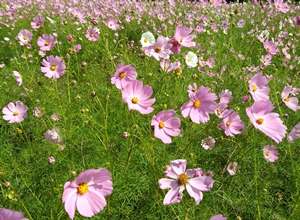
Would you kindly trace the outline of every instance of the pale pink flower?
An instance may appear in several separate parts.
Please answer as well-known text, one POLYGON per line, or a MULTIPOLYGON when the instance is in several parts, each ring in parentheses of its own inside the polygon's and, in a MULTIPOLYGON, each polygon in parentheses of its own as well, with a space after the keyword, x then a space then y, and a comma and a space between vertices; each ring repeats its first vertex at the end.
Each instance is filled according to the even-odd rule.
POLYGON ((279 151, 275 150, 275 146, 271 145, 266 145, 264 149, 263 150, 264 158, 269 162, 275 162, 278 158, 278 152, 279 151))
POLYGON ((18 101, 17 100, 16 105, 12 102, 11 102, 6 106, 2 109, 3 117, 3 119, 9 121, 9 123, 15 123, 13 122, 19 123, 21 122, 26 118, 27 114, 28 107, 21 102, 22 101, 18 101))
POLYGON ((51 155, 48 159, 48 163, 53 164, 55 162, 55 158, 52 156, 51 155))
POLYGON ((19 41, 20 45, 25 45, 29 44, 29 43, 32 39, 32 34, 33 36, 32 32, 28 31, 30 30, 23 29, 25 30, 21 30, 18 34, 15 39, 19 41))
POLYGON ((165 37, 161 35, 160 35, 157 40, 157 42, 147 48, 149 51, 149 55, 154 57, 155 59, 159 61, 161 57, 162 58, 165 59, 169 59, 169 55, 171 51, 170 52, 171 44, 167 43, 165 37))
POLYGON ((272 55, 268 53, 267 55, 262 56, 260 60, 263 64, 265 66, 267 66, 271 64, 272 56, 272 55))
POLYGON ((249 93, 251 93, 252 97, 255 100, 253 101, 264 100, 269 100, 269 94, 270 90, 268 86, 267 85, 269 81, 268 80, 264 75, 263 77, 261 72, 259 72, 253 76, 249 81, 249 93))
POLYGON ((54 36, 46 34, 41 35, 43 36, 38 37, 38 39, 37 43, 40 48, 40 50, 45 51, 50 51, 54 46, 57 42, 54 37, 54 36))
POLYGON ((74 8, 72 11, 72 13, 75 17, 77 19, 81 22, 84 22, 85 18, 85 14, 81 11, 82 10, 78 8, 74 8))
POLYGON ((78 210, 79 214, 85 217, 91 217, 103 210, 106 204, 105 196, 111 195, 113 188, 112 186, 111 175, 108 170, 104 168, 98 169, 90 169, 80 173, 76 179, 71 182, 66 182, 64 185, 64 191, 62 197, 62 202, 65 203, 64 207, 70 218, 72 219, 74 218, 76 209, 78 210))
POLYGON ((187 90, 189 94, 189 97, 193 94, 199 91, 197 90, 199 89, 196 83, 192 83, 194 84, 188 86, 188 90, 187 90))
POLYGON ((172 142, 170 136, 177 136, 181 133, 179 128, 181 124, 180 120, 178 117, 174 117, 172 116, 176 113, 175 112, 174 110, 170 110, 166 111, 162 111, 158 113, 159 114, 153 116, 151 123, 151 126, 154 126, 154 136, 160 139, 166 144, 168 144, 172 142))
POLYGON ((277 11, 279 11, 285 13, 289 11, 289 9, 290 9, 288 4, 287 3, 283 3, 283 0, 275 0, 274 3, 277 11))
POLYGON ((215 139, 210 136, 209 136, 205 138, 201 141, 201 146, 206 150, 212 150, 215 145, 216 142, 215 139))
POLYGON ((116 20, 112 18, 109 18, 108 23, 107 21, 108 28, 112 29, 110 30, 115 30, 119 29, 119 26, 116 20))
POLYGON ((143 87, 143 83, 142 82, 138 80, 133 80, 135 81, 130 81, 122 91, 122 97, 123 101, 127 103, 129 111, 132 110, 136 110, 142 114, 147 114, 151 113, 154 109, 151 107, 154 103, 155 102, 155 98, 151 99, 149 99, 153 92, 152 87, 151 87, 147 85, 143 87))
POLYGON ((220 95, 220 103, 224 103, 229 104, 232 98, 232 92, 226 89, 227 90, 222 90, 221 94, 220 95))
POLYGON ((122 63, 117 66, 117 69, 115 73, 111 78, 111 83, 117 85, 115 86, 119 89, 123 89, 130 81, 136 80, 137 74, 136 69, 131 66, 130 64, 125 66, 124 67, 124 63, 122 63))
POLYGON ((33 29, 37 29, 43 26, 44 22, 44 18, 40 15, 36 16, 38 17, 33 18, 33 22, 31 22, 31 26, 33 29))
POLYGON ((99 34, 97 30, 93 28, 89 27, 87 31, 86 32, 86 36, 88 40, 93 42, 98 40, 99 38, 99 34))
POLYGON ((49 78, 54 78, 54 79, 58 78, 63 75, 64 75, 66 66, 64 61, 58 56, 55 56, 55 58, 53 55, 49 56, 41 62, 43 66, 41 69, 42 72, 46 74, 44 75, 49 78))
POLYGON ((296 111, 300 109, 300 106, 298 106, 298 98, 294 97, 289 97, 290 94, 292 90, 292 86, 285 86, 284 90, 283 90, 281 95, 282 99, 282 100, 286 105, 289 108, 294 111, 296 111))
POLYGON ((73 48, 74 52, 79 52, 82 48, 80 44, 75 44, 73 48))
POLYGON ((59 130, 58 128, 54 128, 51 130, 47 130, 44 136, 45 136, 45 139, 52 143, 59 143, 63 141, 62 137, 57 133, 59 130))
POLYGON ((215 110, 217 105, 217 104, 213 101, 217 99, 217 96, 213 93, 209 92, 210 88, 202 86, 197 90, 199 91, 195 93, 190 95, 190 101, 182 106, 181 108, 181 112, 184 118, 190 116, 192 121, 195 123, 203 123, 207 122, 210 118, 208 113, 214 113, 215 110))
POLYGON ((19 72, 15 71, 13 71, 14 76, 19 87, 20 86, 22 85, 22 78, 19 72))
POLYGON ((300 139, 300 123, 299 123, 295 125, 292 129, 287 138, 288 142, 290 143, 294 143, 294 140, 299 139, 300 139))
POLYGON ((222 0, 210 0, 210 1, 212 4, 213 5, 216 7, 218 7, 222 5, 222 0))
POLYGON ((179 53, 182 46, 187 47, 195 47, 196 43, 192 41, 195 37, 194 35, 191 35, 191 33, 193 29, 181 26, 177 26, 175 32, 175 34, 174 38, 170 39, 169 42, 171 45, 171 46, 170 50, 174 53, 179 53))
POLYGON ((278 55, 279 53, 278 49, 277 48, 276 44, 271 41, 265 41, 263 44, 265 49, 266 49, 267 52, 273 55, 278 55))
POLYGON ((251 122, 255 128, 260 130, 277 143, 280 143, 285 136, 287 128, 279 117, 279 114, 275 113, 271 113, 271 111, 275 108, 274 106, 270 101, 260 100, 261 101, 257 101, 250 107, 246 108, 246 112, 251 122))
POLYGON ((60 119, 60 115, 57 113, 55 113, 51 115, 51 119, 54 121, 59 121, 60 119))
POLYGON ((206 63, 209 68, 213 68, 215 66, 215 62, 214 58, 209 58, 206 62, 206 63))
POLYGON ((36 107, 33 112, 33 115, 37 117, 40 117, 44 115, 44 111, 39 107, 36 107))
POLYGON ((15 211, 8 209, 3 208, 1 209, 0 210, 0 220, 28 220, 27 218, 23 218, 23 214, 24 213, 15 211))
POLYGON ((160 62, 160 66, 164 72, 170 72, 171 71, 170 66, 171 68, 170 61, 169 59, 164 59, 160 62))
POLYGON ((166 205, 178 203, 182 200, 183 194, 185 187, 192 198, 193 197, 195 200, 197 206, 203 198, 203 194, 202 191, 209 191, 212 189, 214 181, 211 177, 207 176, 199 176, 195 177, 196 172, 194 169, 190 169, 186 170, 186 160, 181 159, 175 160, 170 162, 170 166, 168 166, 165 172, 165 176, 173 179, 163 178, 158 181, 159 187, 162 189, 166 189, 170 188, 164 199, 163 204, 166 205))
POLYGON ((227 110, 227 109, 223 111, 222 116, 223 120, 220 126, 224 131, 227 136, 234 136, 234 135, 243 133, 244 125, 244 124, 237 113, 233 110, 227 110))
POLYGON ((181 71, 182 73, 181 65, 180 61, 176 61, 176 62, 170 64, 168 71, 171 71, 169 72, 173 71, 176 73, 174 74, 180 75, 181 71))
POLYGON ((217 214, 219 215, 216 215, 210 218, 210 220, 226 220, 228 219, 222 216, 224 215, 220 214, 217 214))
POLYGON ((232 162, 234 163, 230 163, 227 167, 227 170, 231 176, 235 175, 236 173, 237 168, 238 164, 236 162, 232 162))

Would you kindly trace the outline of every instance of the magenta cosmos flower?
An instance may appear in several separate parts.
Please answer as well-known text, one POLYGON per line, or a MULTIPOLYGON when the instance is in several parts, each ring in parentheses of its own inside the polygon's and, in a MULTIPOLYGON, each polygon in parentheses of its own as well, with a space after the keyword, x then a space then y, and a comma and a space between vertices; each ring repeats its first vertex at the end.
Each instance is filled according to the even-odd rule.
POLYGON ((296 111, 300 109, 300 106, 298 106, 298 98, 294 97, 289 97, 290 94, 292 90, 292 86, 285 86, 284 90, 283 90, 281 95, 282 99, 282 100, 286 105, 289 108, 294 111, 296 111))
POLYGON ((38 37, 38 39, 37 43, 40 48, 40 50, 45 51, 50 51, 54 46, 57 42, 54 37, 54 36, 46 34, 41 35, 43 36, 38 37))
POLYGON ((18 40, 20 44, 21 45, 25 45, 29 43, 32 39, 32 34, 33 36, 32 32, 29 31, 29 30, 23 29, 25 30, 21 30, 18 34, 16 38, 16 40, 18 40))
POLYGON ((278 49, 277 48, 276 44, 271 41, 265 41, 264 43, 264 47, 268 53, 272 54, 273 55, 278 55, 279 53, 278 49))
POLYGON ((129 82, 122 92, 122 97, 123 101, 127 103, 129 111, 132 110, 136 110, 142 114, 147 114, 151 113, 154 109, 151 107, 155 101, 155 98, 151 99, 149 99, 153 92, 152 87, 151 87, 147 85, 143 87, 143 83, 142 82, 138 80, 134 80, 134 81, 129 82))
POLYGON ((268 80, 264 75, 263 77, 261 72, 259 72, 253 76, 249 81, 249 91, 247 92, 251 93, 252 97, 255 100, 253 101, 264 100, 269 100, 269 94, 270 90, 268 86, 267 85, 269 81, 268 80))
POLYGON ((193 197, 195 200, 197 206, 203 198, 203 194, 202 191, 209 191, 212 189, 214 181, 210 176, 200 176, 196 175, 196 169, 190 169, 186 170, 186 160, 181 159, 175 160, 170 162, 170 166, 168 166, 165 172, 165 176, 173 179, 163 178, 158 181, 159 186, 161 189, 165 189, 170 188, 164 199, 163 204, 166 205, 178 203, 182 200, 183 194, 185 187, 192 198, 193 197))
POLYGON ((285 13, 289 11, 289 5, 287 3, 283 3, 283 0, 275 0, 274 3, 277 11, 279 11, 285 13))
POLYGON ((87 31, 86 34, 87 39, 91 41, 97 41, 99 38, 99 34, 97 30, 93 28, 90 27, 87 31))
POLYGON ((43 26, 44 22, 44 18, 40 15, 36 16, 38 17, 33 18, 33 22, 31 22, 31 26, 33 29, 37 29, 43 26))
POLYGON ((160 139, 166 144, 170 143, 172 142, 170 136, 177 136, 181 133, 179 128, 181 124, 180 119, 172 116, 176 113, 175 112, 174 110, 169 110, 167 111, 162 111, 158 113, 159 114, 153 116, 151 123, 151 126, 154 126, 154 136, 160 139))
POLYGON ((294 143, 294 140, 299 139, 300 139, 300 123, 299 123, 293 127, 287 138, 288 142, 290 143, 294 143))
POLYGON ((264 149, 263 150, 264 158, 269 162, 275 162, 278 158, 278 152, 279 151, 275 150, 275 146, 271 145, 266 145, 264 149))
POLYGON ((191 33, 193 29, 181 26, 177 26, 175 31, 175 35, 174 38, 171 39, 167 42, 173 46, 169 49, 174 53, 179 53, 181 49, 182 46, 187 47, 195 47, 196 43, 191 40, 193 40, 195 36, 193 35, 191 35, 191 33))
POLYGON ((92 217, 103 209, 106 205, 105 195, 106 196, 110 195, 113 189, 112 184, 111 175, 106 168, 101 168, 96 170, 92 169, 87 170, 79 174, 79 175, 74 181, 70 182, 66 182, 64 185, 64 191, 62 197, 62 202, 65 203, 65 209, 71 219, 74 218, 76 207, 79 213, 79 214, 85 217, 92 217))
POLYGON ((13 211, 9 209, 2 208, 1 210, 0 208, 0 220, 28 220, 27 218, 23 218, 23 213, 21 212, 13 211))
POLYGON ((187 118, 186 117, 190 116, 192 121, 195 123, 203 123, 207 122, 210 118, 208 113, 214 113, 214 112, 216 108, 217 104, 213 101, 217 99, 217 98, 216 94, 212 93, 209 92, 210 88, 202 86, 201 86, 196 93, 192 94, 190 94, 190 101, 182 106, 181 108, 181 112, 183 116, 183 117, 187 118))
POLYGON ((300 16, 295 16, 294 19, 296 25, 299 26, 300 26, 300 16))
POLYGON ((159 61, 161 57, 162 58, 165 59, 169 59, 169 54, 171 53, 170 48, 171 48, 171 44, 167 43, 165 37, 161 35, 160 35, 157 40, 157 42, 147 48, 149 51, 149 55, 154 57, 155 59, 159 61))
POLYGON ((49 78, 54 78, 54 79, 58 78, 63 75, 64 75, 66 66, 64 61, 58 56, 55 56, 55 57, 51 55, 52 56, 49 56, 41 62, 43 66, 41 69, 42 72, 46 74, 44 75, 49 78))
POLYGON ((117 88, 120 89, 124 88, 130 81, 136 80, 137 73, 135 68, 133 68, 130 64, 125 66, 124 67, 124 63, 122 63, 117 66, 117 69, 115 73, 111 78, 111 83, 116 85, 117 88))
POLYGON ((217 214, 219 215, 216 215, 210 218, 210 220, 226 220, 228 219, 222 216, 224 215, 220 214, 217 214))
POLYGON ((224 129, 226 135, 229 136, 234 136, 234 135, 243 133, 244 128, 244 124, 241 120, 238 114, 233 110, 227 110, 227 109, 223 111, 222 116, 223 120, 221 124, 220 125, 221 128, 224 129))
POLYGON ((279 117, 279 114, 275 113, 271 113, 271 111, 275 108, 273 104, 269 101, 259 100, 261 101, 257 101, 250 107, 246 108, 246 112, 251 122, 255 128, 260 130, 277 143, 280 143, 285 136, 287 128, 279 117))
POLYGON ((9 121, 9 123, 13 123, 15 122, 19 123, 23 121, 26 118, 27 114, 28 107, 21 102, 22 101, 18 101, 17 100, 16 105, 12 102, 10 102, 7 106, 3 108, 2 113, 4 114, 3 119, 9 121))

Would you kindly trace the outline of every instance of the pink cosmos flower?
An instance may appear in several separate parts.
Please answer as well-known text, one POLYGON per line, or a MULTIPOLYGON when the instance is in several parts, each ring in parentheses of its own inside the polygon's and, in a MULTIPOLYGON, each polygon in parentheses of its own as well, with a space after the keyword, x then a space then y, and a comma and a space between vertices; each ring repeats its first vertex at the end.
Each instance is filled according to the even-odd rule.
POLYGON ((227 109, 223 111, 222 115, 223 120, 221 124, 220 125, 221 128, 224 129, 226 135, 229 136, 234 136, 234 135, 243 133, 244 125, 239 116, 234 110, 227 110, 227 109))
POLYGON ((289 5, 287 3, 283 3, 283 0, 275 0, 274 3, 277 11, 279 11, 285 13, 289 11, 289 5))
POLYGON ((164 72, 168 72, 173 71, 169 68, 171 67, 170 62, 170 60, 168 59, 164 59, 160 62, 160 66, 164 72))
POLYGON ((271 41, 265 41, 263 45, 267 52, 273 55, 278 55, 279 53, 278 49, 277 48, 276 44, 271 41))
POLYGON ((112 185, 111 176, 108 170, 104 168, 98 169, 90 169, 80 173, 76 179, 71 182, 66 182, 64 185, 64 191, 62 197, 62 202, 65 203, 64 207, 70 218, 73 219, 77 208, 79 214, 85 217, 91 217, 103 210, 106 205, 105 195, 106 196, 110 195, 113 189, 112 185))
POLYGON ((300 109, 300 106, 298 106, 298 98, 294 97, 289 97, 289 93, 290 94, 292 90, 292 86, 285 86, 284 90, 283 90, 281 95, 282 99, 282 100, 286 105, 289 108, 294 111, 296 111, 300 109))
POLYGON ((40 117, 44 115, 44 111, 39 107, 36 107, 33 112, 33 115, 37 117, 40 117))
POLYGON ((300 26, 300 16, 296 16, 294 19, 296 25, 299 26, 300 26))
POLYGON ((262 56, 260 60, 263 64, 265 66, 267 66, 271 64, 272 56, 272 55, 268 53, 267 55, 262 56))
POLYGON ((55 158, 52 156, 51 155, 48 159, 48 163, 52 164, 55 163, 55 158))
POLYGON ((292 129, 287 138, 288 142, 290 143, 294 143, 294 140, 299 139, 300 139, 300 123, 299 123, 295 125, 292 129))
POLYGON ((170 110, 166 111, 162 111, 158 113, 159 114, 153 116, 151 123, 151 126, 154 126, 154 136, 160 139, 166 144, 168 144, 172 142, 170 136, 177 136, 181 133, 179 128, 181 124, 180 120, 178 117, 174 117, 172 116, 176 113, 175 112, 174 110, 170 110))
POLYGON ((263 150, 264 158, 269 162, 275 162, 278 158, 278 152, 279 151, 275 150, 275 146, 271 145, 266 145, 264 149, 263 150))
POLYGON ((180 61, 176 61, 176 62, 170 64, 168 71, 170 71, 168 72, 174 71, 176 75, 180 75, 181 71, 182 73, 181 65, 180 61))
POLYGON ((222 5, 222 0, 210 0, 211 3, 216 7, 218 7, 222 5))
POLYGON ((215 66, 215 62, 214 58, 210 58, 206 61, 206 64, 209 68, 213 68, 215 66))
POLYGON ((50 51, 54 46, 57 42, 54 37, 54 36, 46 34, 41 35, 43 36, 38 37, 38 41, 37 43, 40 48, 40 50, 45 51, 50 51))
POLYGON ((191 95, 190 96, 190 101, 182 106, 181 109, 182 114, 185 119, 188 116, 190 116, 192 121, 195 123, 203 123, 207 122, 210 118, 208 114, 209 113, 214 113, 214 109, 215 111, 217 104, 213 101, 217 99, 217 96, 213 93, 209 92, 210 88, 202 86, 201 86, 197 92, 191 95))
POLYGON ((21 30, 18 34, 15 39, 19 41, 20 45, 25 45, 29 44, 29 43, 32 39, 32 34, 33 36, 32 32, 28 31, 30 30, 23 29, 25 30, 21 30))
POLYGON ((251 122, 255 128, 260 130, 261 131, 266 135, 272 139, 277 143, 280 143, 285 136, 285 135, 287 128, 279 117, 279 114, 275 113, 271 113, 271 111, 275 108, 274 106, 270 101, 260 100, 261 101, 257 101, 250 107, 246 108, 246 112, 251 122))
POLYGON ((216 215, 209 219, 212 220, 226 220, 228 219, 222 216, 224 215, 221 214, 217 214, 219 215, 216 215))
POLYGON ((116 20, 112 18, 109 18, 108 23, 107 22, 108 28, 110 28, 112 30, 117 30, 119 27, 119 25, 118 25, 116 20))
POLYGON ((131 66, 130 64, 125 66, 124 67, 124 63, 122 63, 117 66, 117 69, 115 73, 111 78, 111 83, 116 85, 117 88, 120 89, 124 88, 130 81, 136 80, 137 74, 136 69, 131 66))
POLYGON ((47 130, 44 136, 45 136, 45 139, 52 143, 59 143, 63 141, 62 137, 57 133, 59 130, 59 128, 54 128, 51 130, 47 130))
POLYGON ((157 40, 157 42, 152 45, 148 47, 149 51, 149 55, 154 57, 155 59, 159 61, 161 57, 162 58, 165 59, 169 59, 169 55, 171 51, 170 52, 171 44, 167 43, 165 37, 161 35, 160 35, 157 40))
POLYGON ((192 83, 194 84, 188 86, 188 90, 187 90, 189 94, 189 97, 193 94, 197 92, 198 92, 198 87, 196 83, 192 83))
POLYGON ((232 98, 232 92, 226 89, 227 90, 222 90, 221 94, 220 95, 220 103, 224 103, 229 104, 232 98))
POLYGON ((73 48, 74 52, 79 52, 82 48, 80 44, 76 44, 76 46, 75 44, 73 48))
POLYGON ((2 208, 1 210, 0 208, 0 220, 28 220, 27 218, 23 218, 23 213, 21 212, 13 211, 9 209, 2 208))
POLYGON ((269 100, 269 94, 270 90, 268 86, 267 88, 268 80, 264 75, 263 77, 261 72, 259 72, 253 76, 249 81, 249 93, 251 93, 252 97, 255 100, 253 101, 264 100, 269 100))
MULTIPOLYGON (((222 114, 224 111, 228 106, 228 104, 224 102, 221 102, 217 104, 215 111, 214 111, 216 116, 220 118, 223 118, 224 116, 224 114, 222 114)), ((225 116, 227 116, 226 114, 225 116)))
POLYGON ((82 10, 78 8, 74 8, 72 11, 72 13, 75 17, 77 19, 81 22, 84 22, 85 18, 85 14, 81 11, 82 10))
POLYGON ((19 87, 20 86, 22 85, 22 78, 19 72, 15 71, 13 71, 14 76, 19 87))
POLYGON ((31 26, 33 29, 37 29, 43 26, 44 22, 44 18, 40 15, 36 16, 38 17, 33 18, 33 22, 31 22, 31 26))
POLYGON ((55 113, 51 115, 51 119, 54 121, 59 121, 60 119, 60 115, 57 113, 55 113))
POLYGON ((55 58, 53 55, 49 56, 41 62, 43 66, 41 69, 42 72, 46 74, 44 75, 49 78, 54 78, 54 79, 58 78, 63 75, 64 75, 66 66, 64 61, 58 56, 55 56, 55 58))
POLYGON ((212 189, 214 181, 211 177, 207 176, 199 176, 195 177, 196 171, 195 169, 190 169, 186 170, 186 160, 181 159, 175 160, 170 162, 170 166, 168 166, 165 172, 165 176, 173 179, 163 178, 158 181, 159 186, 161 189, 165 189, 170 188, 169 192, 166 195, 162 204, 166 205, 178 203, 182 200, 183 194, 185 187, 192 198, 193 197, 195 200, 197 206, 203 198, 203 194, 202 191, 209 191, 212 189))
POLYGON ((201 141, 201 146, 206 150, 212 150, 215 145, 216 142, 215 139, 210 136, 205 138, 201 141))
POLYGON ((134 80, 134 81, 129 82, 123 90, 122 93, 122 97, 123 101, 127 103, 129 111, 132 110, 136 110, 142 114, 147 114, 151 113, 154 109, 151 107, 155 101, 155 98, 151 99, 149 99, 153 92, 152 87, 151 87, 147 85, 143 87, 143 83, 142 82, 138 80, 134 80))
POLYGON ((89 27, 87 31, 86 30, 86 35, 87 39, 93 42, 98 40, 99 38, 99 34, 97 30, 93 28, 89 27))
POLYGON ((27 114, 28 107, 21 102, 22 101, 18 101, 17 100, 16 105, 12 102, 11 102, 6 106, 2 109, 2 113, 4 114, 3 119, 9 121, 9 123, 15 123, 13 122, 19 123, 23 121, 26 118, 27 114))
POLYGON ((187 47, 195 47, 196 43, 191 40, 193 40, 195 36, 194 35, 190 35, 193 29, 181 26, 177 26, 175 31, 175 35, 174 38, 170 39, 169 42, 171 45, 171 46, 170 50, 174 53, 179 53, 182 46, 187 47))
POLYGON ((234 176, 236 173, 238 164, 236 162, 232 162, 234 163, 230 163, 227 167, 227 170, 231 176, 234 176))

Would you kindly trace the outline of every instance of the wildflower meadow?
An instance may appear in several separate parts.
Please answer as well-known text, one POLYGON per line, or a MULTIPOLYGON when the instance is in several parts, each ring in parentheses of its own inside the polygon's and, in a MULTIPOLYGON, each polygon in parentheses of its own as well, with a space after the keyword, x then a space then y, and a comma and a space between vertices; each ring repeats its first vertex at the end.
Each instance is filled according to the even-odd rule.
POLYGON ((0 0, 0 108, 2 113, 0 121, 0 220, 62 220, 71 219, 150 220, 155 219, 178 220, 238 220, 300 219, 300 54, 300 5, 289 0, 259 1, 231 3, 221 0, 186 1, 182 0, 149 1, 125 0, 95 0, 47 1, 0 0))

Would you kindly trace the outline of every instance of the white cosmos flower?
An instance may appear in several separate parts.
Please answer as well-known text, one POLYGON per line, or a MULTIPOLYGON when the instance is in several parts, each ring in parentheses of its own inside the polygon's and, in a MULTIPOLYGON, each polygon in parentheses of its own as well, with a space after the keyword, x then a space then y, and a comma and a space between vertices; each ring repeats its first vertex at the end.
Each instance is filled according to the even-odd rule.
POLYGON ((198 62, 198 59, 196 54, 190 51, 189 51, 186 56, 186 60, 185 60, 187 65, 190 67, 196 67, 198 62))
POLYGON ((154 35, 150 32, 149 31, 143 34, 142 35, 141 41, 140 41, 142 45, 142 47, 146 47, 150 46, 155 43, 155 39, 154 35))

